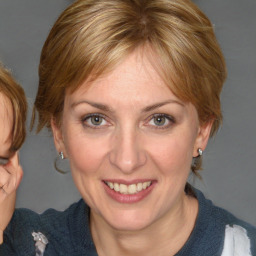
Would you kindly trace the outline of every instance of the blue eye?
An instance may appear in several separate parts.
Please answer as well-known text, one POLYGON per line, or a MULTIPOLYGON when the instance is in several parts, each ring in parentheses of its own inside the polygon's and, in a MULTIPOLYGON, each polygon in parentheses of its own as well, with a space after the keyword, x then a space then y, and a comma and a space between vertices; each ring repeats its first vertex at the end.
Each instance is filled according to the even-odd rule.
POLYGON ((150 120, 148 124, 156 127, 163 128, 168 128, 173 122, 174 124, 174 119, 170 116, 165 114, 155 114, 150 120))
POLYGON ((6 165, 9 161, 9 159, 7 158, 1 158, 0 156, 0 165, 6 165))
POLYGON ((107 124, 107 122, 103 116, 98 114, 91 114, 89 115, 88 115, 84 118, 82 120, 83 124, 89 127, 96 128, 94 127, 98 128, 96 127, 106 126, 107 124))
POLYGON ((102 124, 104 120, 103 119, 101 116, 92 116, 94 117, 90 117, 89 119, 92 125, 93 125, 97 126, 102 124))
POLYGON ((163 126, 169 121, 165 118, 167 117, 160 116, 156 116, 158 117, 154 117, 153 120, 154 124, 158 126, 163 126))

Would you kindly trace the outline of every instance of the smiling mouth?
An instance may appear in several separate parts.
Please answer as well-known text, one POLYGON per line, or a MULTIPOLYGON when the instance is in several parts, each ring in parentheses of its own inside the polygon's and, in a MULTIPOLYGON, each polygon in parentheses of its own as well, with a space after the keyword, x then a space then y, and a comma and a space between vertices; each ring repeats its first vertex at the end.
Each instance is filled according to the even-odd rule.
POLYGON ((151 181, 143 182, 136 183, 128 185, 120 183, 106 182, 107 181, 103 182, 111 189, 121 194, 127 195, 127 194, 131 195, 136 194, 142 191, 147 189, 152 183, 151 181))

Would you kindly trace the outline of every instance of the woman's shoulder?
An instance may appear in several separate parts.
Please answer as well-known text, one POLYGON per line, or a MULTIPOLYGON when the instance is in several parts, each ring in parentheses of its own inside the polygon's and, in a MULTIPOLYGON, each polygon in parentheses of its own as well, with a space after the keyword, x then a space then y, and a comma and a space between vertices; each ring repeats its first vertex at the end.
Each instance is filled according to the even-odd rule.
POLYGON ((242 254, 236 254, 239 255, 256 255, 256 227, 240 219, 228 211, 220 207, 214 205, 211 200, 205 198, 202 192, 195 189, 195 193, 199 203, 199 215, 201 219, 204 219, 205 223, 207 223, 208 230, 212 229, 215 233, 219 233, 219 236, 222 237, 222 243, 223 251, 222 255, 230 255, 230 249, 240 253, 240 249, 242 254))
POLYGON ((10 223, 4 233, 4 246, 12 248, 16 251, 29 252, 35 250, 35 243, 33 234, 41 234, 49 241, 45 251, 52 252, 48 255, 59 255, 53 252, 63 252, 68 253, 77 250, 76 244, 78 244, 77 238, 81 233, 81 225, 84 225, 84 233, 83 238, 88 237, 87 241, 92 241, 88 235, 89 231, 88 224, 88 217, 89 209, 82 199, 79 201, 71 205, 64 211, 59 211, 52 209, 47 210, 41 214, 35 212, 28 209, 16 209, 10 223))
POLYGON ((63 211, 59 211, 52 208, 48 209, 42 213, 37 213, 29 209, 23 208, 16 209, 11 220, 10 224, 5 231, 10 231, 13 233, 20 233, 19 229, 20 230, 26 230, 30 229, 34 231, 40 231, 40 229, 44 229, 48 232, 54 231, 56 233, 57 230, 62 230, 67 229, 67 225, 73 223, 69 223, 71 219, 77 219, 78 216, 85 213, 88 208, 82 199, 77 202, 70 205, 67 209, 63 211))
POLYGON ((67 209, 63 211, 59 211, 52 208, 47 209, 47 210, 42 213, 38 213, 32 210, 25 208, 21 208, 15 209, 10 225, 12 226, 22 225, 27 226, 40 224, 45 223, 52 225, 52 223, 61 221, 62 222, 66 221, 67 217, 71 215, 77 214, 83 209, 81 208, 86 209, 86 206, 87 207, 82 199, 77 202, 70 205, 67 209))
POLYGON ((240 219, 228 211, 220 207, 213 205, 213 215, 218 224, 219 223, 226 226, 225 227, 224 242, 223 247, 223 251, 222 256, 230 255, 230 251, 235 251, 234 255, 243 255, 245 256, 256 255, 256 227, 243 220, 240 219))
POLYGON ((205 198, 205 197, 201 191, 197 190, 195 190, 196 194, 197 199, 198 197, 199 205, 202 207, 209 208, 207 209, 211 212, 210 217, 215 219, 215 222, 223 225, 223 224, 231 226, 239 225, 241 226, 250 232, 255 233, 256 235, 256 227, 242 220, 230 212, 221 207, 217 206, 210 200, 205 198))

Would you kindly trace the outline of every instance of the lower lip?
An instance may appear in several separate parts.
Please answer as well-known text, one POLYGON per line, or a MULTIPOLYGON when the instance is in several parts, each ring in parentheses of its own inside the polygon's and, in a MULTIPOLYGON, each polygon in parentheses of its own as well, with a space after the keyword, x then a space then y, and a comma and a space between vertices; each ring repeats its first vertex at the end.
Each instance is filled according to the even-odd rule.
POLYGON ((129 204, 135 203, 141 201, 149 195, 153 189, 156 183, 157 182, 152 182, 152 184, 147 188, 135 194, 122 194, 112 189, 107 185, 103 182, 104 188, 106 192, 111 198, 120 203, 129 204))

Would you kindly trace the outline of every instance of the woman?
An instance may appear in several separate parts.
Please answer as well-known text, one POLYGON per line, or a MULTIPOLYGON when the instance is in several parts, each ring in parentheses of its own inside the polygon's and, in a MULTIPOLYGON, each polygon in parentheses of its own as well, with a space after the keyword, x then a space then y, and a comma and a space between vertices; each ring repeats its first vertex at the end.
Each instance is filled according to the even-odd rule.
POLYGON ((255 255, 256 229, 223 210, 212 205, 201 193, 186 183, 190 170, 197 173, 201 166, 201 159, 209 138, 215 134, 221 122, 220 93, 226 77, 225 63, 210 21, 191 1, 117 0, 79 0, 64 11, 54 25, 43 47, 39 69, 39 86, 32 121, 33 125, 38 112, 38 132, 45 126, 53 131, 55 145, 61 159, 68 158, 75 184, 83 199, 62 213, 50 209, 41 216, 27 210, 17 210, 5 232, 4 243, 0 249, 8 255, 33 255, 34 251, 39 255, 214 255, 255 255))
POLYGON ((15 192, 21 180, 23 172, 18 162, 18 156, 17 152, 23 143, 25 138, 26 130, 25 123, 26 119, 27 105, 25 95, 23 90, 14 80, 8 70, 4 68, 0 62, 0 124, 1 122, 0 129, 0 245, 3 241, 3 232, 11 218, 14 210, 16 193, 15 192))

